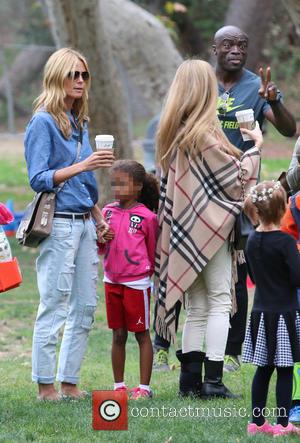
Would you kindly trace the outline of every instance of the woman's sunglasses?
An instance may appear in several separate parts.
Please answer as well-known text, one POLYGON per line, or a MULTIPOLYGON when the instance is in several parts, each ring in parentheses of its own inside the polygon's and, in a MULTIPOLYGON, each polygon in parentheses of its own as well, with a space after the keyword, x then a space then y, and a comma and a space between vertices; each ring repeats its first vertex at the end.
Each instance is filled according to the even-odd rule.
POLYGON ((72 71, 68 73, 68 78, 72 78, 72 79, 76 80, 81 76, 84 81, 87 81, 89 79, 90 75, 88 71, 72 71))

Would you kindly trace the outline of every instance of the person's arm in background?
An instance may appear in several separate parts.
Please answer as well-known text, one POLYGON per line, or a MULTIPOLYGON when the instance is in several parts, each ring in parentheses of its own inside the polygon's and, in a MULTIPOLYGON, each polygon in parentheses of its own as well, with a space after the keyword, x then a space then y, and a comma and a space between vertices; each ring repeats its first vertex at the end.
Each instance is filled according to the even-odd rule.
POLYGON ((286 175, 286 179, 290 188, 292 191, 294 193, 300 190, 300 165, 298 161, 299 156, 297 155, 300 155, 300 137, 299 137, 295 145, 290 164, 286 175))
POLYGON ((298 241, 299 233, 297 225, 290 208, 291 203, 291 199, 289 199, 289 202, 286 208, 286 211, 280 223, 280 228, 282 231, 287 233, 291 235, 298 241))
POLYGON ((281 100, 281 94, 274 82, 271 82, 271 69, 272 68, 268 67, 265 74, 262 68, 259 69, 261 80, 261 86, 259 90, 259 95, 266 99, 271 108, 267 109, 264 114, 266 119, 272 123, 281 134, 288 137, 292 137, 296 131, 296 122, 294 117, 287 109, 283 104, 281 100))
POLYGON ((300 256, 296 243, 293 238, 289 237, 285 242, 285 246, 287 246, 282 249, 285 257, 285 262, 289 269, 289 279, 291 284, 297 287, 300 287, 300 271, 299 273, 300 265, 300 256))
POLYGON ((268 101, 271 107, 265 114, 266 119, 272 123, 281 134, 287 137, 291 137, 295 135, 296 129, 296 122, 293 116, 281 102, 276 102, 268 101))

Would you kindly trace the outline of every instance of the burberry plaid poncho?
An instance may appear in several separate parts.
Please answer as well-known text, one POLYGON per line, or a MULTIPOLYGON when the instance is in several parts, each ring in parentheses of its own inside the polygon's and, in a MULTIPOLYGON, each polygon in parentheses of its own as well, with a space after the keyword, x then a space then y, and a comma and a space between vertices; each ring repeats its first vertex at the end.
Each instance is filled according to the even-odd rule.
POLYGON ((246 192, 252 186, 256 184, 259 172, 260 158, 260 151, 255 147, 245 152, 239 160, 221 150, 219 144, 213 144, 203 149, 196 159, 192 159, 189 154, 178 150, 173 154, 168 172, 161 180, 161 190, 158 216, 159 222, 159 233, 156 251, 155 274, 155 283, 158 302, 156 329, 160 335, 174 342, 175 338, 175 304, 177 300, 182 299, 183 295, 206 265, 230 235, 237 215, 240 213, 242 205, 241 196, 241 167, 243 171, 246 192))

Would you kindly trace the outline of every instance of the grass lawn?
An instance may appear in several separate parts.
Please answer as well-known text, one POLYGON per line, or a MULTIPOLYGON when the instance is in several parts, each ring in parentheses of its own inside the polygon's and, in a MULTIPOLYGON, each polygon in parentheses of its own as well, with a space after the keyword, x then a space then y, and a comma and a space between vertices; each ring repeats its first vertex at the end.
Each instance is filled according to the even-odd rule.
MULTIPOLYGON (((130 402, 128 410, 129 424, 129 431, 94 431, 91 426, 92 412, 90 399, 73 402, 66 401, 56 404, 39 403, 36 399, 36 386, 31 381, 30 347, 32 331, 38 300, 35 278, 34 264, 36 256, 30 249, 21 249, 12 238, 11 243, 14 253, 20 260, 24 278, 22 287, 1 294, 0 315, 0 442, 24 442, 28 441, 45 442, 174 442, 241 442, 248 441, 245 430, 251 409, 250 402, 250 387, 254 368, 245 364, 238 373, 224 375, 225 382, 232 390, 243 395, 243 400, 222 400, 205 402, 199 400, 179 399, 177 395, 179 369, 164 373, 153 373, 152 385, 155 395, 151 401, 130 402)), ((102 288, 99 284, 100 302, 97 309, 95 325, 91 333, 86 357, 82 368, 81 387, 89 390, 102 389, 111 389, 113 381, 110 363, 110 350, 111 334, 106 325, 102 288)), ((138 384, 138 359, 137 346, 134 339, 131 335, 127 347, 126 381, 130 388, 138 384)), ((268 405, 270 409, 275 407, 274 378, 268 405)), ((263 436, 255 436, 251 441, 264 442, 273 438, 263 436)), ((176 362, 173 348, 170 353, 171 362, 176 362)), ((295 437, 284 441, 296 441, 295 437)))
MULTIPOLYGON (((38 301, 35 273, 36 251, 19 247, 14 239, 10 239, 14 254, 19 258, 24 280, 20 288, 0 294, 0 442, 25 442, 29 441, 42 442, 163 442, 230 442, 234 443, 250 441, 257 442, 272 441, 272 437, 258 436, 247 439, 245 431, 247 423, 251 416, 250 391, 254 368, 249 365, 243 365, 240 372, 224 376, 225 383, 235 392, 243 394, 243 400, 227 401, 222 400, 206 402, 198 400, 181 399, 177 396, 179 372, 178 365, 175 370, 165 373, 153 373, 151 384, 155 394, 153 399, 149 401, 130 402, 128 410, 129 422, 129 430, 120 432, 94 431, 92 427, 92 411, 90 399, 73 402, 64 401, 57 404, 40 403, 36 399, 36 385, 31 382, 31 362, 30 357, 32 332, 38 301)), ((98 389, 111 389, 113 381, 110 360, 111 334, 106 325, 105 309, 101 284, 99 284, 100 301, 96 313, 96 321, 90 336, 88 349, 81 372, 81 387, 90 391, 98 389)), ((17 157, 0 159, 0 201, 4 202, 9 198, 13 198, 16 210, 22 210, 31 199, 33 194, 28 185, 25 162, 17 157)), ((128 340, 126 370, 126 381, 129 387, 137 386, 139 380, 138 371, 138 349, 132 334, 128 340)), ((277 178, 281 171, 287 169, 289 162, 289 155, 286 160, 266 157, 262 163, 262 178, 277 178)), ((270 409, 275 407, 274 377, 268 403, 270 409)), ((173 347, 170 351, 170 363, 177 363, 173 347)), ((284 441, 296 441, 300 439, 288 437, 284 441)), ((182 339, 178 333, 178 346, 182 339)), ((184 319, 182 313, 180 332, 184 319)), ((271 410, 270 421, 274 421, 271 410)))

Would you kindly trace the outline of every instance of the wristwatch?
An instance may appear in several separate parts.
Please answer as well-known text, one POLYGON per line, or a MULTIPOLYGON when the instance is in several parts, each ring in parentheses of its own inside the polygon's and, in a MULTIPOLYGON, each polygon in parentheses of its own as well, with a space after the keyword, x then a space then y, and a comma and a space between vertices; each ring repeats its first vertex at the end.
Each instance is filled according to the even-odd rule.
POLYGON ((277 88, 276 94, 276 98, 273 100, 268 100, 266 101, 270 104, 275 103, 281 103, 283 98, 281 91, 278 89, 277 88))

